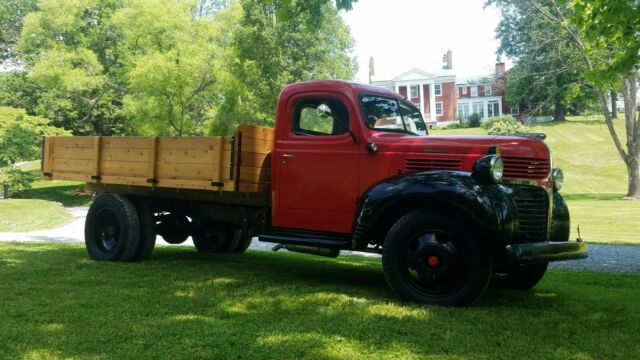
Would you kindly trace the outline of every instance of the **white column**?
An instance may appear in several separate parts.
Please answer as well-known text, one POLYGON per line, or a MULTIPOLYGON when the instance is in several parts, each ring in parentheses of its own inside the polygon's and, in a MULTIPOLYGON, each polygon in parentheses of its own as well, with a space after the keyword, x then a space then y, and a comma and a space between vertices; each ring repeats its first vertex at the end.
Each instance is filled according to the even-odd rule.
POLYGON ((483 100, 484 110, 484 114, 483 118, 486 119, 488 119, 488 102, 487 100, 483 100))
POLYGON ((423 85, 425 84, 419 84, 419 88, 420 104, 420 111, 424 118, 424 96, 423 85))
POLYGON ((394 83, 395 91, 395 92, 399 94, 399 87, 398 83, 394 83))
POLYGON ((502 109, 502 97, 500 97, 498 98, 499 108, 499 116, 503 116, 502 109))
POLYGON ((430 100, 430 120, 432 121, 436 121, 435 101, 435 97, 434 88, 435 82, 431 82, 430 84, 429 82, 430 100))

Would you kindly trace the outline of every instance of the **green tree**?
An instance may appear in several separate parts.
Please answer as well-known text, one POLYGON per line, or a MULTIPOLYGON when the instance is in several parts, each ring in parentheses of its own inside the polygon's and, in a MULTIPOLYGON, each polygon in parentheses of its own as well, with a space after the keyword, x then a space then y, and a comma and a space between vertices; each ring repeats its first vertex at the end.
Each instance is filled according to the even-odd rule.
POLYGON ((1 0, 0 5, 0 64, 6 61, 15 61, 17 57, 16 50, 16 45, 19 39, 24 17, 28 13, 36 10, 36 6, 37 0, 1 0))
POLYGON ((217 133, 229 132, 235 122, 247 122, 272 125, 278 96, 284 85, 299 81, 315 79, 351 79, 356 69, 355 61, 350 54, 354 44, 347 27, 339 16, 335 7, 325 1, 320 6, 320 17, 312 18, 316 13, 304 8, 285 21, 280 21, 277 15, 281 9, 279 1, 245 0, 219 13, 217 20, 218 26, 228 31, 220 33, 219 44, 225 51, 224 67, 220 69, 221 102, 216 109, 216 120, 211 131, 217 133))
POLYGON ((640 120, 638 116, 636 100, 638 87, 638 66, 640 62, 640 2, 633 0, 496 0, 495 3, 502 8, 510 8, 520 12, 530 12, 560 28, 560 32, 567 40, 584 66, 586 79, 591 85, 605 119, 606 124, 617 150, 628 169, 628 188, 627 197, 640 200, 640 120), (608 104, 608 93, 619 86, 622 90, 622 94, 625 106, 626 147, 622 142, 613 125, 613 120, 608 104))
POLYGON ((498 56, 505 55, 514 60, 515 64, 509 75, 506 92, 508 103, 515 105, 524 105, 532 114, 543 114, 554 113, 554 120, 564 120, 567 110, 577 111, 584 108, 591 99, 591 91, 584 81, 584 66, 576 54, 568 38, 562 31, 562 27, 544 18, 522 5, 512 6, 499 2, 501 4, 502 18, 496 30, 496 37, 501 41, 497 52, 498 56))

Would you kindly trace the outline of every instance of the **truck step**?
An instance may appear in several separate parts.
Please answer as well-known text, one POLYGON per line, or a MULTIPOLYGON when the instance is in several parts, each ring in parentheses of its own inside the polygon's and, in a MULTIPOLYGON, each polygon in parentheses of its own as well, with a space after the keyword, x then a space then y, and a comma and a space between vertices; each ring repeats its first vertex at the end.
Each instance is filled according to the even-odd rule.
POLYGON ((320 247, 326 248, 341 249, 348 249, 349 240, 334 240, 313 238, 301 237, 286 236, 278 235, 259 235, 259 241, 263 242, 267 242, 283 244, 290 245, 300 245, 320 247))

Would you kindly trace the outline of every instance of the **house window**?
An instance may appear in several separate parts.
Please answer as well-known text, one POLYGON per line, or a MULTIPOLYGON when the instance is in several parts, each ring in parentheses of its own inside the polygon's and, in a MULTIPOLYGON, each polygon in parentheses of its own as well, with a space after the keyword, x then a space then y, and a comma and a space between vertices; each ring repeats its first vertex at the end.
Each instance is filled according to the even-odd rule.
POLYGON ((418 98, 419 96, 419 86, 415 85, 411 85, 410 88, 410 97, 411 99, 418 98))
POLYGON ((443 103, 441 102, 436 102, 435 105, 435 111, 436 115, 443 115, 443 103))
POLYGON ((471 97, 477 97, 478 95, 478 87, 476 86, 472 86, 471 89, 471 97))
POLYGON ((434 87, 434 94, 437 96, 441 96, 442 94, 441 84, 435 84, 434 87))
POLYGON ((486 85, 485 84, 484 89, 485 96, 491 96, 492 94, 492 90, 491 85, 486 85))
POLYGON ((467 87, 465 86, 466 87, 462 87, 462 95, 467 95, 467 87))
POLYGON ((514 115, 519 115, 520 112, 519 105, 515 105, 517 106, 511 107, 511 114, 514 115))

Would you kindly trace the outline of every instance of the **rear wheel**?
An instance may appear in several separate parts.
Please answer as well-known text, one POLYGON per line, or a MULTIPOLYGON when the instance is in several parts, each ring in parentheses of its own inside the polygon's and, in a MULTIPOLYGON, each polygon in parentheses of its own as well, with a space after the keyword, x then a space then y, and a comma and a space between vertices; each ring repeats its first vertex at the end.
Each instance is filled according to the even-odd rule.
POLYGON ((85 224, 85 244, 90 257, 95 260, 104 261, 126 261, 133 260, 138 249, 140 233, 140 224, 136 209, 133 203, 121 194, 105 193, 98 196, 93 202, 88 212, 85 224))
POLYGON ((407 214, 398 220, 390 230, 385 240, 382 259, 384 272, 387 283, 396 294, 404 299, 420 303, 460 306, 469 304, 478 299, 485 290, 492 275, 492 261, 488 247, 483 242, 473 238, 467 230, 440 214, 423 210, 418 210, 407 214))
POLYGON ((155 246, 156 240, 156 224, 154 211, 151 205, 144 201, 136 201, 136 207, 140 223, 140 236, 138 248, 133 258, 135 260, 147 260, 151 255, 155 246))
POLYGON ((246 238, 242 239, 242 232, 240 228, 231 224, 219 224, 213 227, 202 227, 194 232, 192 236, 193 241, 196 248, 199 252, 208 253, 242 253, 246 251, 251 242, 251 236, 247 236, 246 238))
POLYGON ((183 244, 188 238, 192 225, 190 219, 184 215, 172 215, 163 216, 160 222, 157 226, 157 233, 162 236, 165 241, 170 244, 183 244))

